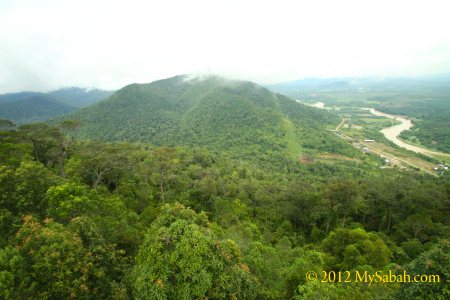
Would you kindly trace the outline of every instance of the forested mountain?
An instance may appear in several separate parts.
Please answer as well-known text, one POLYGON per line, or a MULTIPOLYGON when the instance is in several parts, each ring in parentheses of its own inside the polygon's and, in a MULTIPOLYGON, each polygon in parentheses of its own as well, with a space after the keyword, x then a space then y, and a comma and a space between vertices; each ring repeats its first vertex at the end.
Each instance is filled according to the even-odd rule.
POLYGON ((370 91, 375 92, 388 91, 392 92, 407 91, 421 91, 419 92, 440 90, 450 92, 450 74, 440 74, 442 75, 411 77, 389 77, 385 78, 381 77, 351 78, 306 78, 298 80, 267 85, 270 90, 277 91, 295 98, 306 92, 320 93, 327 92, 339 92, 370 91))
POLYGON ((20 99, 15 101, 0 103, 0 118, 7 119, 19 124, 41 121, 70 112, 76 109, 75 107, 56 100, 52 97, 45 94, 39 94, 29 97, 20 99))
POLYGON ((0 120, 0 299, 288 299, 445 299, 449 292, 450 179, 448 174, 436 177, 396 168, 381 169, 378 156, 366 155, 326 131, 340 121, 327 112, 305 106, 250 82, 230 81, 217 77, 198 79, 178 76, 148 84, 131 84, 103 101, 46 123, 38 123, 16 126, 7 120, 0 120), (399 279, 405 272, 412 277, 433 278, 434 282, 386 282, 389 274, 399 279), (381 275, 370 283, 358 278, 356 274, 372 276, 381 275), (318 157, 305 161, 296 159, 300 153, 318 157), (319 159, 323 154, 337 158, 331 162, 319 159))
POLYGON ((304 106, 287 97, 273 93, 262 87, 250 82, 228 80, 213 76, 201 79, 178 76, 146 84, 133 84, 125 87, 103 101, 64 117, 66 119, 74 119, 83 122, 78 137, 110 141, 121 140, 147 142, 156 145, 176 146, 174 145, 202 146, 214 151, 230 154, 241 159, 248 159, 255 156, 272 156, 284 156, 295 158, 303 151, 325 150, 333 152, 346 147, 332 135, 325 131, 325 127, 335 125, 338 121, 336 117, 326 112, 304 106))
POLYGON ((74 87, 72 88, 64 88, 46 93, 36 92, 25 92, 5 94, 0 95, 0 118, 7 119, 19 124, 41 121, 68 113, 78 108, 87 106, 107 97, 112 94, 112 91, 107 91, 96 89, 83 89, 74 87))
POLYGON ((12 102, 22 100, 36 96, 39 96, 43 94, 44 93, 36 92, 17 92, 19 93, 14 93, 0 94, 0 103, 12 102))
POLYGON ((64 88, 49 92, 48 95, 52 96, 60 101, 75 107, 84 107, 90 105, 99 101, 106 98, 111 95, 115 91, 110 91, 98 89, 89 89, 74 87, 67 87, 69 88, 64 88))

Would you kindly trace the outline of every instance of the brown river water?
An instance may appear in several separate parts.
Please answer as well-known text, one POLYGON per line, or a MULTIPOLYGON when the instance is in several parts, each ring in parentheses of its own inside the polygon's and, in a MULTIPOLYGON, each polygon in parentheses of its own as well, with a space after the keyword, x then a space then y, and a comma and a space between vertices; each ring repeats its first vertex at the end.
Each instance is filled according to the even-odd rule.
POLYGON ((398 146, 414 152, 423 154, 429 156, 433 156, 437 155, 444 156, 450 156, 450 154, 437 151, 433 151, 419 146, 409 144, 405 142, 398 138, 401 132, 409 129, 414 126, 411 121, 411 120, 401 116, 389 114, 378 111, 373 108, 363 108, 370 111, 373 115, 380 116, 395 120, 401 122, 401 124, 386 128, 381 130, 385 137, 391 141, 398 146))
MULTIPOLYGON (((359 109, 368 110, 375 116, 380 116, 395 120, 401 122, 400 124, 383 129, 379 132, 383 133, 386 138, 391 141, 398 146, 414 152, 423 154, 429 156, 443 156, 450 157, 450 154, 442 152, 430 150, 426 148, 419 146, 409 144, 400 139, 399 138, 400 133, 406 130, 412 129, 410 128, 414 126, 410 119, 402 116, 384 113, 377 110, 373 108, 362 108, 358 107, 359 109)), ((325 107, 325 104, 322 102, 318 102, 313 104, 307 104, 316 108, 325 109, 330 109, 329 107, 325 107)))

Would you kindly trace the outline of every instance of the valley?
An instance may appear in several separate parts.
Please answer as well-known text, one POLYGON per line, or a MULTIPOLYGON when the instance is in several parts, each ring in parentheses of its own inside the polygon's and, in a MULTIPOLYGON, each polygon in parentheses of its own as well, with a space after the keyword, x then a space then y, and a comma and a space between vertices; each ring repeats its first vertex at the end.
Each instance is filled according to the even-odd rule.
POLYGON ((282 1, 230 0, 108 1, 0 0, 0 300, 345 300, 450 300, 450 1, 356 1, 282 1))
MULTIPOLYGON (((434 172, 435 159, 400 147, 383 134, 383 130, 404 124, 399 118, 389 118, 373 110, 344 105, 331 109, 325 102, 311 107, 251 82, 231 80, 216 76, 198 78, 181 75, 144 84, 130 84, 94 104, 37 123, 15 124, 7 119, 0 122, 0 266, 5 276, 0 277, 0 298, 21 299, 31 295, 40 298, 66 299, 73 295, 88 299, 147 299, 150 292, 160 299, 303 299, 306 294, 314 295, 306 299, 320 299, 321 287, 314 281, 304 282, 307 271, 379 269, 394 272, 400 268, 411 270, 431 259, 443 260, 441 253, 448 253, 449 221, 448 198, 449 176, 447 172, 434 172), (192 282, 193 274, 206 274, 192 282), (36 275, 35 269, 44 270, 36 275), (74 272, 78 268, 85 273, 74 272)), ((334 299, 401 299, 412 293, 409 286, 375 286, 335 283, 334 299)), ((438 267, 429 271, 441 275, 438 267)))
POLYGON ((68 88, 63 88, 48 92, 20 92, 16 93, 0 94, 0 118, 8 119, 17 124, 21 124, 46 121, 45 120, 69 113, 83 107, 88 106, 110 96, 114 92, 97 89, 89 89, 83 88, 72 87, 68 88))
POLYGON ((405 142, 399 138, 402 132, 406 131, 411 129, 413 125, 410 119, 400 116, 385 113, 378 111, 373 108, 368 109, 373 115, 377 116, 381 116, 387 118, 392 119, 401 123, 402 124, 395 125, 391 127, 385 128, 381 130, 385 137, 401 148, 404 148, 411 151, 433 157, 437 157, 441 156, 450 157, 450 154, 436 151, 433 151, 423 147, 415 146, 405 142))
POLYGON ((411 121, 404 117, 385 113, 378 111, 373 108, 357 107, 340 107, 334 106, 333 108, 327 107, 322 103, 314 103, 309 105, 333 111, 343 118, 333 131, 338 136, 351 143, 357 148, 366 153, 372 153, 380 157, 384 164, 383 168, 392 166, 403 168, 407 167, 419 170, 433 176, 437 176, 436 167, 437 163, 437 159, 448 158, 449 154, 430 150, 425 148, 408 144, 398 138, 402 131, 409 130, 412 126, 411 121), (364 129, 370 129, 376 123, 375 129, 382 133, 387 140, 393 143, 393 146, 388 143, 383 143, 382 139, 378 141, 366 137, 364 133, 364 129), (385 127, 378 127, 383 121, 376 118, 371 123, 371 118, 365 113, 368 111, 375 117, 387 118, 396 122, 393 126, 385 127), (413 153, 422 154, 435 159, 434 163, 418 156, 413 153), (398 147, 412 152, 409 153, 398 148, 398 147))
MULTIPOLYGON (((299 100, 303 103, 311 104, 318 103, 329 108, 336 107, 348 107, 373 108, 384 113, 408 117, 414 125, 411 129, 401 133, 400 138, 403 142, 416 146, 423 147, 436 152, 450 153, 450 129, 447 125, 450 117, 450 74, 443 74, 435 77, 399 78, 370 78, 316 79, 307 79, 291 82, 287 82, 268 86, 271 90, 279 92, 299 100)), ((372 123, 380 121, 370 117, 372 123)), ((390 125, 384 121, 385 125, 390 125)))
POLYGON ((279 164, 278 168, 296 160, 301 153, 317 153, 325 151, 344 154, 354 152, 344 143, 323 129, 338 121, 338 117, 325 111, 300 105, 293 100, 283 95, 274 93, 251 82, 229 80, 216 76, 188 80, 186 76, 178 76, 146 84, 126 86, 110 97, 89 107, 81 109, 54 121, 56 122, 67 119, 77 120, 83 124, 77 132, 77 136, 84 139, 96 139, 106 141, 114 141, 145 142, 160 146, 189 146, 204 147, 214 153, 228 154, 231 158, 248 160, 261 165, 270 166, 279 164))

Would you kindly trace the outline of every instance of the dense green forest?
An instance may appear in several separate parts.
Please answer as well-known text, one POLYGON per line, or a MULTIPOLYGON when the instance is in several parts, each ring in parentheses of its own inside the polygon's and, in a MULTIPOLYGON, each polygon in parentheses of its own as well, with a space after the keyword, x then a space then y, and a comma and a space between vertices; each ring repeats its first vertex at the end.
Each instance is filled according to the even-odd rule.
POLYGON ((10 122, 2 121, 0 139, 0 299, 347 299, 448 299, 450 262, 450 177, 430 178, 411 172, 374 168, 368 163, 325 164, 318 162, 303 164, 288 159, 289 168, 279 168, 278 161, 261 163, 220 155, 202 147, 163 147, 142 143, 85 141, 76 138, 76 131, 80 130, 78 121, 64 121, 56 127, 46 124, 30 124, 16 128, 10 122), (401 275, 404 269, 411 274, 434 274, 440 276, 441 283, 327 283, 305 280, 307 271, 357 271, 390 271, 401 275))
POLYGON ((76 108, 68 104, 59 102, 51 97, 44 95, 36 95, 31 97, 15 101, 0 103, 0 118, 8 119, 18 123, 22 123, 42 121, 52 117, 54 117, 68 113, 76 109, 76 108))
POLYGON ((72 87, 73 88, 65 88, 45 93, 41 92, 24 92, 4 94, 0 94, 0 118, 10 120, 18 124, 28 123, 42 121, 68 113, 82 107, 88 106, 105 98, 111 95, 114 92, 95 89, 84 89, 72 87))
POLYGON ((109 141, 145 142, 162 146, 198 146, 207 148, 215 154, 228 155, 233 158, 247 160, 257 159, 263 162, 276 160, 295 159, 303 152, 326 151, 335 153, 345 151, 352 151, 345 144, 332 134, 324 130, 327 126, 331 128, 340 121, 335 115, 302 105, 283 95, 273 93, 262 87, 250 82, 228 80, 220 77, 212 76, 201 79, 191 79, 187 76, 177 76, 172 78, 156 81, 149 84, 133 84, 125 87, 103 101, 65 116, 63 119, 79 120, 83 125, 77 134, 79 138, 109 141))

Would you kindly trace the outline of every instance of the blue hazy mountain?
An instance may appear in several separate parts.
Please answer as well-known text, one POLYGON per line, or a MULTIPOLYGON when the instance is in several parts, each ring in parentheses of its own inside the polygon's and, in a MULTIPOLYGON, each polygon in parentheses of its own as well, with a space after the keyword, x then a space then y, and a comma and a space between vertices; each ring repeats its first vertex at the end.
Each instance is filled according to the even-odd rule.
POLYGON ((39 92, 21 92, 4 94, 0 95, 0 118, 5 119, 9 119, 15 123, 20 124, 41 121, 58 116, 95 103, 111 95, 114 91, 108 91, 96 89, 86 89, 73 87, 56 90, 47 93, 39 92))

